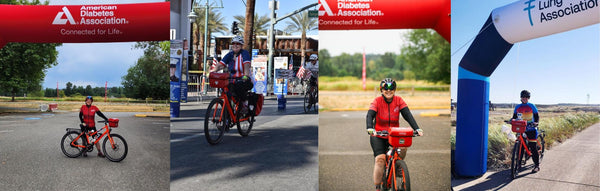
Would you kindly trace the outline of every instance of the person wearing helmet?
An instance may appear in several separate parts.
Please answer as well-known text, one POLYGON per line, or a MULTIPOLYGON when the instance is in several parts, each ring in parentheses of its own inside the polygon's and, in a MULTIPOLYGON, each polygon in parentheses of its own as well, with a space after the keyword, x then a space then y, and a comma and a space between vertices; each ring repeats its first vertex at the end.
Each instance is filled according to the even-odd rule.
MULTIPOLYGON (((380 92, 383 94, 374 99, 369 108, 366 119, 367 133, 371 136, 376 131, 388 130, 391 127, 399 127, 400 114, 405 119, 414 130, 416 130, 419 136, 423 136, 423 131, 419 128, 410 111, 407 105, 401 97, 395 95, 396 82, 390 78, 386 78, 380 82, 380 92)), ((370 142, 375 159, 373 178, 376 189, 379 190, 385 165, 385 155, 388 148, 390 146, 386 137, 374 136, 370 137, 370 142)), ((400 158, 405 159, 407 149, 401 149, 400 158)))
MULTIPOLYGON (((108 120, 103 114, 96 106, 92 105, 93 101, 93 97, 91 96, 87 96, 85 100, 85 105, 82 105, 81 109, 80 107, 79 118, 81 122, 80 126, 83 132, 84 131, 97 131, 96 127, 95 126, 95 115, 97 114, 105 120, 108 120)), ((100 150, 100 142, 96 142, 96 146, 98 153, 97 155, 100 157, 104 157, 104 156, 100 150)), ((87 157, 87 153, 85 150, 83 153, 83 157, 87 157)))
POLYGON ((250 80, 251 70, 251 56, 247 50, 242 49, 244 42, 243 37, 239 36, 235 36, 231 42, 231 50, 222 58, 220 62, 216 63, 210 72, 215 72, 227 67, 229 73, 232 78, 237 79, 235 84, 231 84, 231 88, 230 88, 239 100, 243 101, 243 105, 242 112, 246 113, 248 104, 247 103, 247 94, 248 90, 252 89, 253 85, 252 81, 250 80))
MULTIPOLYGON (((309 81, 309 86, 310 92, 314 92, 318 90, 318 74, 319 70, 318 65, 318 55, 316 54, 311 54, 308 60, 309 61, 305 63, 305 69, 309 70, 311 71, 311 75, 309 81)), ((308 108, 312 107, 312 101, 307 105, 307 109, 308 108)))
MULTIPOLYGON (((537 135, 538 133, 536 128, 538 124, 539 120, 538 110, 535 105, 529 102, 530 96, 530 92, 526 90, 522 90, 520 94, 520 98, 522 103, 516 106, 513 113, 512 120, 519 118, 519 114, 522 119, 527 121, 527 125, 525 133, 527 136, 529 149, 532 151, 537 151, 537 135)), ((536 173, 540 170, 539 165, 539 152, 532 152, 532 159, 534 162, 534 168, 532 169, 532 173, 536 173)))

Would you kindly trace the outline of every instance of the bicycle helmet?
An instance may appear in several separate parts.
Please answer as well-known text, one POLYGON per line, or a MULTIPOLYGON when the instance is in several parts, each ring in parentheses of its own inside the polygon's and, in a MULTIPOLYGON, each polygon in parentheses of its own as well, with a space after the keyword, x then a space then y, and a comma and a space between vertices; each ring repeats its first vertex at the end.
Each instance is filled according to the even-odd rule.
POLYGON ((520 94, 520 97, 523 98, 523 97, 530 98, 530 92, 526 90, 522 90, 520 94))
POLYGON ((396 88, 396 82, 390 78, 385 78, 385 79, 381 81, 380 86, 380 91, 387 90, 395 90, 396 88))
POLYGON ((237 42, 238 43, 242 44, 243 46, 244 42, 243 37, 241 36, 236 36, 234 37, 233 37, 231 42, 232 44, 237 42))
POLYGON ((86 102, 88 99, 91 100, 93 102, 94 101, 92 96, 87 96, 85 100, 86 102))
POLYGON ((318 55, 317 54, 314 54, 310 55, 309 59, 310 61, 314 60, 318 60, 318 55))

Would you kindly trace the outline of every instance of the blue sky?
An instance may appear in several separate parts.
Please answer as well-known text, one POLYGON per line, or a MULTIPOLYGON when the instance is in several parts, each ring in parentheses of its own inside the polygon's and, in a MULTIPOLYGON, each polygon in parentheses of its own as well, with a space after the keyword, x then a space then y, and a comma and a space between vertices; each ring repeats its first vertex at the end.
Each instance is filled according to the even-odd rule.
MULTIPOLYGON (((90 85, 94 87, 98 86, 102 87, 107 81, 109 87, 114 86, 121 86, 121 77, 127 74, 127 69, 135 64, 135 63, 143 54, 143 50, 137 49, 133 49, 134 42, 127 43, 64 43, 63 46, 57 48, 59 53, 58 58, 58 65, 47 70, 45 79, 43 85, 44 88, 55 88, 58 81, 59 88, 65 88, 65 83, 70 82, 78 86, 82 86, 90 85)), ((245 6, 242 0, 223 0, 224 8, 219 10, 225 18, 226 26, 229 28, 234 20, 233 16, 245 14, 245 6)), ((51 0, 50 5, 71 4, 110 4, 125 3, 148 2, 160 2, 164 0, 51 0)), ((280 9, 276 11, 280 17, 317 1, 313 0, 289 1, 281 1, 280 9)), ((256 5, 255 12, 261 15, 269 14, 268 4, 268 0, 257 0, 256 5)), ((277 29, 283 29, 287 19, 279 22, 276 26, 277 29)), ((318 30, 308 32, 308 35, 318 35, 318 30)), ((214 34, 217 35, 230 35, 228 34, 214 34)))
MULTIPOLYGON (((532 92, 531 103, 538 104, 577 103, 583 104, 588 103, 588 93, 590 104, 600 104, 600 26, 596 24, 590 26, 552 35, 521 42, 515 44, 490 77, 490 101, 500 103, 518 103, 520 90, 526 89, 532 92)), ((458 64, 470 45, 474 37, 481 28, 493 9, 514 2, 514 0, 480 1, 471 0, 452 0, 452 41, 451 48, 452 76, 451 84, 452 98, 456 101, 457 75, 458 64)))

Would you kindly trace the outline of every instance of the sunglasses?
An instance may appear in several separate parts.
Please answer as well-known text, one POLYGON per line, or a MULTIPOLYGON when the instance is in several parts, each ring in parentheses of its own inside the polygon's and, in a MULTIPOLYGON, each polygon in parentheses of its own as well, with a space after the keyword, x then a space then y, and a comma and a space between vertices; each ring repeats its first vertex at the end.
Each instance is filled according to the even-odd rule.
POLYGON ((384 83, 381 88, 381 89, 386 90, 395 90, 396 88, 396 86, 394 84, 390 83, 384 83))
POLYGON ((235 42, 237 43, 232 43, 232 45, 241 45, 243 44, 239 43, 235 42))

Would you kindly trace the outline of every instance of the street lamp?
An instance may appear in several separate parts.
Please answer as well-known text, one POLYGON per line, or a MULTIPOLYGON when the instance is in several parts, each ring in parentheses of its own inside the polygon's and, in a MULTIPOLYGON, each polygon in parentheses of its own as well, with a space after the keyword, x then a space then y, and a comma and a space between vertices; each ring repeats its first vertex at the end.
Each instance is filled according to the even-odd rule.
POLYGON ((195 23, 196 20, 198 16, 197 15, 194 11, 193 8, 192 9, 188 16, 187 16, 191 24, 195 23))

